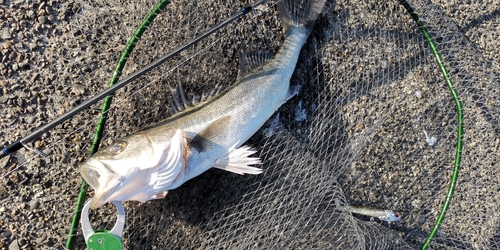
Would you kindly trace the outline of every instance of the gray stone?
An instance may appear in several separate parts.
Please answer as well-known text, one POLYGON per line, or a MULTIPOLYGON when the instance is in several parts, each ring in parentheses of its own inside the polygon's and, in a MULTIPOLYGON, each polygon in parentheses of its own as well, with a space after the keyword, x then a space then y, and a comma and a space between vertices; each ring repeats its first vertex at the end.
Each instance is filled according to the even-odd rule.
POLYGON ((2 236, 6 238, 10 237, 12 235, 11 231, 7 230, 6 230, 2 232, 2 236))
POLYGON ((36 209, 39 208, 40 204, 40 202, 36 200, 33 200, 29 203, 30 209, 34 210, 32 209, 36 209))
POLYGON ((20 249, 17 239, 13 240, 15 241, 11 241, 13 242, 10 244, 8 249, 11 250, 18 250, 20 249))
POLYGON ((36 120, 36 116, 32 116, 30 117, 25 121, 29 124, 33 124, 36 120))
MULTIPOLYGON (((10 155, 8 155, 2 159, 0 159, 0 169, 3 169, 7 164, 10 158, 10 155)), ((0 103, 2 102, 0 99, 0 103)))
POLYGON ((37 44, 35 43, 29 43, 28 46, 31 50, 33 50, 37 48, 37 44))
POLYGON ((84 86, 83 86, 79 84, 75 84, 75 86, 74 84, 71 92, 76 95, 79 96, 85 93, 85 89, 84 86))
POLYGON ((43 232, 42 232, 39 237, 37 237, 35 241, 37 244, 41 244, 42 243, 47 239, 47 235, 43 232))
POLYGON ((39 16, 38 19, 39 23, 44 24, 47 22, 47 17, 43 16, 39 16))
POLYGON ((2 39, 7 40, 7 39, 11 39, 12 37, 12 36, 8 29, 4 29, 2 32, 2 39))
POLYGON ((5 186, 1 183, 0 184, 0 197, 7 193, 7 190, 5 186))
POLYGON ((33 18, 35 14, 33 10, 30 10, 26 13, 27 17, 32 18, 33 18))

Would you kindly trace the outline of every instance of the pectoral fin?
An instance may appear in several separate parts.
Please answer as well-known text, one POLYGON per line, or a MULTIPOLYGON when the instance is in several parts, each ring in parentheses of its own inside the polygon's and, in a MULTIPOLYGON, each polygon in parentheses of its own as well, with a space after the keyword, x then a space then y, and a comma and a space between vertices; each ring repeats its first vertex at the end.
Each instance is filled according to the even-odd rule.
POLYGON ((256 157, 248 157, 256 152, 256 151, 247 146, 243 146, 237 149, 232 148, 225 157, 218 159, 213 167, 242 175, 247 174, 258 174, 262 173, 262 169, 254 167, 248 165, 261 164, 260 158, 256 157))
POLYGON ((206 151, 214 145, 221 142, 225 139, 223 137, 226 133, 225 134, 230 125, 230 121, 231 117, 229 116, 225 116, 218 119, 212 123, 193 138, 190 143, 190 147, 197 149, 200 152, 206 151))

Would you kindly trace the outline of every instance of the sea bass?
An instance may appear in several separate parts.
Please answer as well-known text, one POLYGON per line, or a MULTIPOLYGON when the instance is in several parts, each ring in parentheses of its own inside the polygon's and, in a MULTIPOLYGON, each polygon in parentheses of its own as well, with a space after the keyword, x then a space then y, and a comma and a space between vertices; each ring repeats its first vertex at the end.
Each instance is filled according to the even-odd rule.
POLYGON ((167 191, 175 188, 213 167, 240 174, 260 174, 262 170, 251 165, 260 164, 260 159, 250 156, 256 152, 247 146, 242 146, 272 115, 289 97, 290 78, 295 69, 301 48, 305 43, 324 5, 325 0, 284 0, 277 5, 285 31, 285 39, 279 51, 273 58, 262 52, 254 52, 240 59, 240 70, 237 82, 220 94, 174 115, 164 121, 117 141, 112 145, 96 153, 81 166, 81 175, 95 191, 90 207, 94 209, 110 201, 123 201, 134 200, 142 202, 165 197, 167 191))

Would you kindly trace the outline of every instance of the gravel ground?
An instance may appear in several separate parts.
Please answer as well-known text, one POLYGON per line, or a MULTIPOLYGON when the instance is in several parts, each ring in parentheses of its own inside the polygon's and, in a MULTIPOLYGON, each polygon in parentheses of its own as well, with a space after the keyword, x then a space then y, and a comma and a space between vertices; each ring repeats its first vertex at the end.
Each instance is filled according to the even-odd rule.
MULTIPOLYGON (((287 180, 318 178, 304 183, 311 187, 317 183, 315 196, 327 187, 338 188, 342 200, 350 204, 392 208, 401 212, 405 218, 398 224, 379 223, 363 232, 370 238, 384 232, 387 239, 398 237, 414 248, 420 244, 435 221, 451 175, 456 123, 454 104, 429 51, 413 22, 397 3, 329 1, 303 53, 291 83, 303 86, 300 94, 280 109, 280 126, 287 136, 266 138, 261 133, 250 140, 268 163, 264 177, 240 177, 212 170, 175 191, 167 199, 143 204, 127 204, 127 229, 124 242, 131 249, 200 248, 220 246, 224 248, 254 246, 244 240, 248 233, 233 229, 259 221, 258 227, 248 226, 249 231, 269 232, 276 225, 286 225, 286 219, 277 219, 278 213, 252 215, 252 208, 259 212, 256 199, 275 192, 288 199, 287 180), (300 155, 307 155, 319 162, 336 165, 327 171, 296 168, 303 159, 293 154, 284 154, 277 148, 297 148, 300 155), (295 121, 298 102, 308 119, 295 121), (294 166, 289 172, 270 165, 287 165, 294 166), (424 132, 438 140, 433 144, 427 141, 424 132), (217 213, 233 218, 223 225, 225 216, 212 218, 217 213), (330 176, 340 183, 331 185, 330 176)), ((37 127, 52 120, 105 88, 122 51, 135 28, 156 1, 91 2, 58 0, 9 1, 0 0, 0 137, 5 147, 37 127)), ((451 210, 434 246, 439 249, 494 248, 500 245, 498 226, 499 211, 500 105, 499 71, 500 3, 496 1, 433 1, 411 1, 438 42, 464 104, 466 130, 462 173, 451 210)), ((0 161, 0 249, 62 249, 66 240, 80 182, 78 166, 86 159, 100 107, 95 105, 28 145, 46 152, 49 157, 41 157, 25 149, 0 161)), ((275 53, 283 38, 280 22, 273 8, 262 7, 263 16, 233 24, 153 71, 133 86, 127 87, 115 97, 103 145, 170 116, 168 87, 182 81, 190 96, 211 90, 216 84, 227 86, 236 80, 239 52, 252 45, 275 53)), ((179 4, 176 0, 159 16, 144 35, 124 70, 126 75, 226 18, 245 3, 236 1, 221 3, 209 0, 179 4)), ((113 211, 107 208, 92 215, 95 228, 109 228, 113 211)), ((296 239, 287 243, 289 248, 324 248, 338 246, 329 242, 316 241, 316 246, 296 239)), ((317 234, 302 232, 302 238, 315 237, 324 231, 314 229, 317 234)), ((78 250, 85 247, 80 231, 76 243, 78 250)), ((284 206, 277 197, 270 199, 277 207, 284 206)), ((355 219, 369 223, 369 219, 357 215, 355 219)), ((293 213, 278 218, 296 218, 293 213)), ((273 243, 279 240, 254 238, 273 243)), ((298 202, 308 199, 306 194, 298 202)))

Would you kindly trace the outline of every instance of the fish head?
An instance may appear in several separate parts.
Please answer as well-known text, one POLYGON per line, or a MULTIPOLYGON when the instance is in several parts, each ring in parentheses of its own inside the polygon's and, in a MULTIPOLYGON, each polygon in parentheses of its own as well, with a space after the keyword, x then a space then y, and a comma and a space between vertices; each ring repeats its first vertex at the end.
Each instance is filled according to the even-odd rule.
POLYGON ((154 199, 168 187, 182 171, 185 165, 185 147, 186 143, 181 129, 170 129, 172 130, 162 131, 161 135, 153 137, 150 133, 144 132, 137 133, 123 139, 117 141, 108 147, 100 150, 87 160, 81 167, 81 175, 90 186, 95 190, 95 194, 91 202, 91 208, 95 209, 108 202, 117 201, 137 200, 143 202, 154 199))

